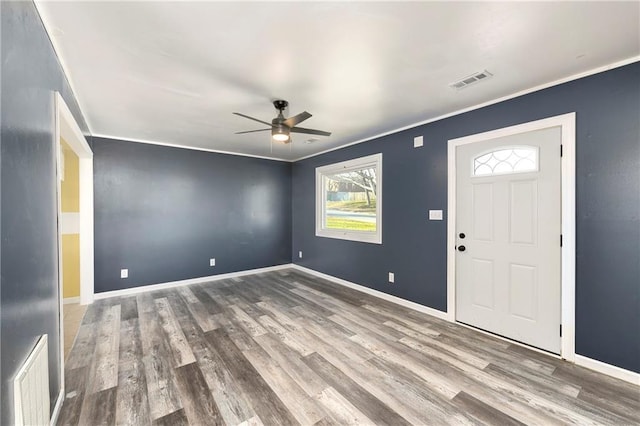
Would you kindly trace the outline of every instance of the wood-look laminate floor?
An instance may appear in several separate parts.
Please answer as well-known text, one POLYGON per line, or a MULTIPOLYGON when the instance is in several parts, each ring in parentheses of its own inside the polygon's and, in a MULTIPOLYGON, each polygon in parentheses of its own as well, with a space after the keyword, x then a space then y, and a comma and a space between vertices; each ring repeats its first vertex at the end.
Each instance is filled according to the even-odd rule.
POLYGON ((455 324, 449 323, 293 270, 286 270, 197 285, 99 301, 88 308, 66 366, 66 397, 58 423, 62 425, 194 425, 385 424, 389 425, 500 424, 640 424, 640 388, 455 324))

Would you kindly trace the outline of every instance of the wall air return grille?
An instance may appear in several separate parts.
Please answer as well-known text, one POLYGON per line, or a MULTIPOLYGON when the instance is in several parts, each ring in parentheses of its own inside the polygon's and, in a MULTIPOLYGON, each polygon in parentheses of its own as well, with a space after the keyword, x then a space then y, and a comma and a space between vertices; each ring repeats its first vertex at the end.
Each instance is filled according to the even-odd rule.
POLYGON ((486 70, 483 71, 475 73, 462 79, 455 82, 449 84, 449 88, 450 87, 454 89, 459 90, 482 81, 488 79, 494 75, 486 70))
POLYGON ((50 421, 49 377, 48 364, 48 345, 47 334, 41 336, 34 348, 19 370, 14 379, 14 394, 15 426, 49 425, 50 421))

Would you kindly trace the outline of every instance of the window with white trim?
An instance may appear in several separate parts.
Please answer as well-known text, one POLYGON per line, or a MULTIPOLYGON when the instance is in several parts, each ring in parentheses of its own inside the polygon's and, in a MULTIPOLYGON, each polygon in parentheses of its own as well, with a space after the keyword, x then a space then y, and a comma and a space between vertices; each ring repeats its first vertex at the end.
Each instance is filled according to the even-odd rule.
POLYGON ((316 236, 382 244, 382 153, 372 155, 316 168, 316 236))
POLYGON ((533 146, 517 146, 492 151, 481 154, 473 159, 472 172, 472 176, 486 176, 506 174, 533 172, 538 170, 538 148, 533 146))

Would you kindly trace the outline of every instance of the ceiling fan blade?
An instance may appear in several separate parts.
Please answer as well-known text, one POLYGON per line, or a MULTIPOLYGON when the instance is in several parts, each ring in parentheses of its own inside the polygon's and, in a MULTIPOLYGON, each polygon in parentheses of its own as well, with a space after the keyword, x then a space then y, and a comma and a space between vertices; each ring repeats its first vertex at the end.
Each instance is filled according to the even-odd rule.
POLYGON ((314 135, 329 136, 331 135, 331 132, 329 132, 318 130, 304 128, 298 127, 294 127, 290 129, 291 132, 298 133, 310 134, 314 135))
POLYGON ((247 115, 240 113, 234 112, 233 114, 261 123, 270 126, 272 126, 272 123, 269 123, 256 118, 251 117, 247 115))
POLYGON ((291 117, 290 117, 283 121, 283 125, 284 124, 289 127, 292 128, 303 121, 308 119, 309 118, 313 115, 305 111, 295 116, 291 117))
POLYGON ((273 129, 270 128, 268 129, 261 129, 245 131, 237 132, 234 134, 243 134, 257 132, 268 131, 273 129))

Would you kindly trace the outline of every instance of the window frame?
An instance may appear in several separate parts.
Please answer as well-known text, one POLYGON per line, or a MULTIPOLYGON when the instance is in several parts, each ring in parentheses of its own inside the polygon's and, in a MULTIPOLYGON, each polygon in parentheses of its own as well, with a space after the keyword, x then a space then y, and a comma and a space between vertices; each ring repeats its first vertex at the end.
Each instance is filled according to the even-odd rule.
POLYGON ((377 244, 382 244, 382 190, 383 186, 382 153, 375 154, 318 167, 316 169, 316 216, 315 223, 316 229, 315 236, 322 237, 377 244), (376 197, 376 232, 327 228, 325 225, 326 211, 326 191, 325 178, 340 173, 367 168, 375 167, 376 171, 377 190, 376 197))

